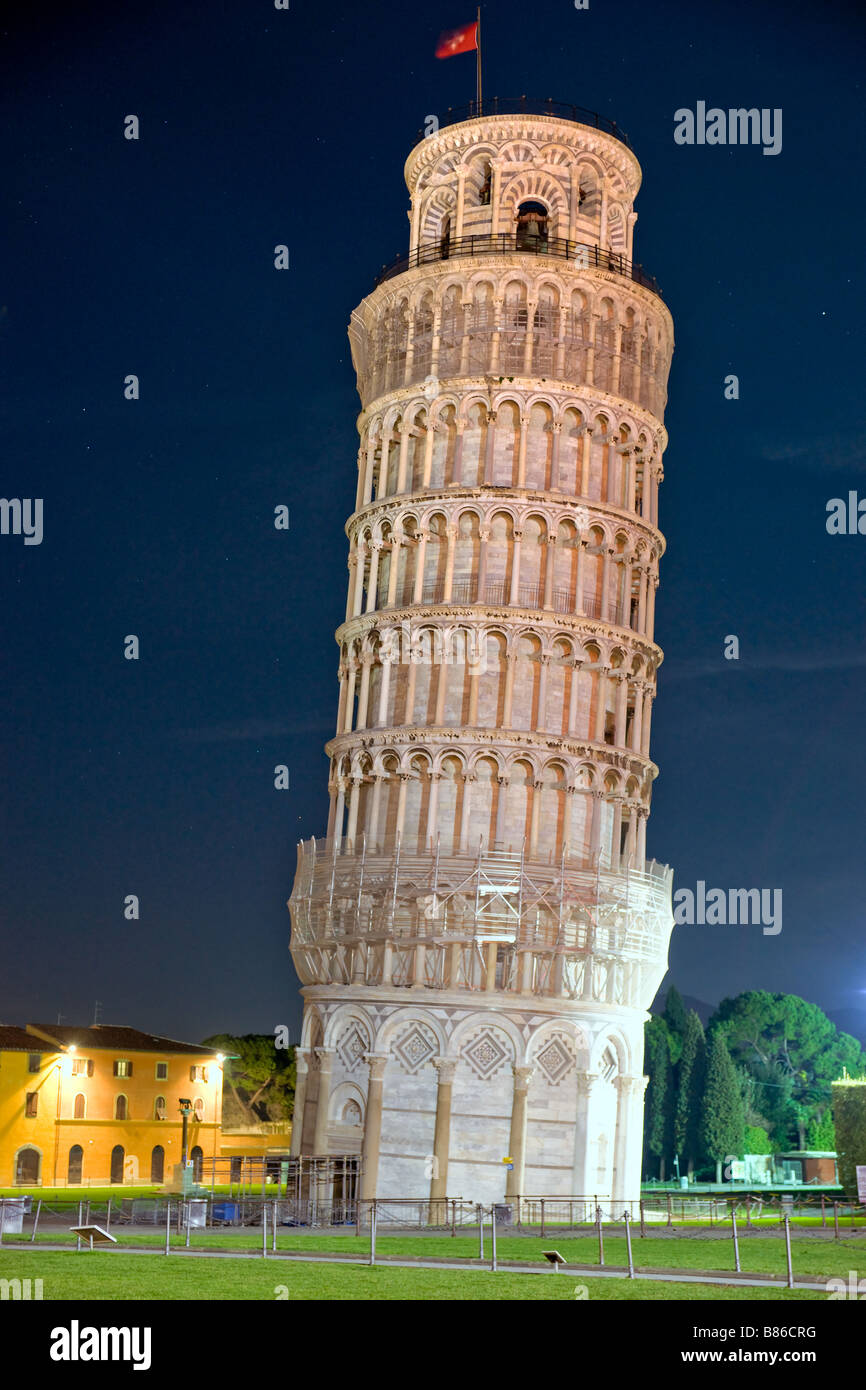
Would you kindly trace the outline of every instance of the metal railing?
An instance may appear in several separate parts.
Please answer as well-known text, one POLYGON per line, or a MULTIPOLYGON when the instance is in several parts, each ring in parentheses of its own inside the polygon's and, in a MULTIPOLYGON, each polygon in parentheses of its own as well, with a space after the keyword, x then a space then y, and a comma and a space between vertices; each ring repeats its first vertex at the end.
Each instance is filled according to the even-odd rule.
MULTIPOLYGON (((611 119, 599 113, 574 104, 555 101, 549 98, 534 98, 523 95, 515 98, 492 97, 457 107, 448 107, 444 116, 438 116, 440 129, 472 119, 487 118, 499 115, 544 115, 592 127, 611 135, 631 149, 627 134, 611 119)), ((431 137, 425 130, 418 130, 415 143, 431 137)))
POLYGON ((374 288, 397 275, 421 266, 454 258, 513 253, 549 256, 573 262, 580 269, 597 268, 621 276, 643 286, 656 295, 660 295, 658 283, 641 265, 614 251, 561 237, 531 237, 518 230, 509 232, 473 235, 424 243, 382 268, 374 283, 374 288))

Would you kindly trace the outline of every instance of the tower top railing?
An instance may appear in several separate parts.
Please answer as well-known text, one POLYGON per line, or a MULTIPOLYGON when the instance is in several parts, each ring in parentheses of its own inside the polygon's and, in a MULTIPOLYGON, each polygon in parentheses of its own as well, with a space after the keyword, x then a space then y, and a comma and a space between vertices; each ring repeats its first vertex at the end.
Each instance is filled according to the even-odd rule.
MULTIPOLYGON (((530 115, 548 116, 592 127, 612 136, 631 150, 628 136, 616 122, 597 112, 572 104, 522 95, 514 98, 490 97, 480 101, 470 101, 467 105, 448 108, 444 116, 439 117, 439 129, 474 119, 497 116, 530 115)), ((416 145, 429 135, 424 129, 417 131, 416 145)))
POLYGON ((423 265, 458 258, 497 254, 542 255, 570 261, 579 269, 598 268, 630 280, 660 296, 659 284, 640 264, 615 251, 565 238, 545 236, 530 238, 519 230, 500 233, 477 234, 422 243, 411 252, 401 256, 382 268, 374 283, 374 288, 400 274, 423 265))

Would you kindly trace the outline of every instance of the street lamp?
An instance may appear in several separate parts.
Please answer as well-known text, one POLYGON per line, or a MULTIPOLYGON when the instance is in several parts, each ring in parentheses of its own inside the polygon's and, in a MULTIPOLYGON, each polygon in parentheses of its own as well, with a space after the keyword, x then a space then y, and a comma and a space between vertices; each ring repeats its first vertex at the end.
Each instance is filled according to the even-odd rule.
POLYGON ((187 1165, 188 1133, 189 1117, 193 1109, 193 1103, 191 1099, 185 1098, 179 1099, 179 1108, 182 1119, 182 1149, 181 1164, 182 1172, 185 1173, 187 1165))

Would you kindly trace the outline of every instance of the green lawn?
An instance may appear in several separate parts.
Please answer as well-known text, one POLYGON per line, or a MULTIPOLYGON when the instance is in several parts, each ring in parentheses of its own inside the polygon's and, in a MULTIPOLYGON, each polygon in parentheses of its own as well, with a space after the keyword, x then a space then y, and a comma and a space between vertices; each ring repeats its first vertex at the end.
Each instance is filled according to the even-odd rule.
POLYGON ((731 1300, 736 1301, 824 1300, 826 1295, 817 1291, 715 1287, 707 1285, 675 1285, 623 1279, 599 1280, 566 1273, 520 1274, 474 1270, 460 1271, 315 1264, 258 1263, 251 1260, 177 1258, 166 1264, 163 1258, 88 1251, 79 1255, 46 1251, 25 1256, 4 1250, 0 1254, 0 1278, 42 1278, 44 1300, 275 1300, 283 1287, 291 1300, 444 1300, 575 1301, 582 1286, 590 1300, 613 1301, 731 1300))
MULTIPOLYGON (((684 1235, 676 1237, 633 1238, 635 1268, 734 1272, 734 1256, 732 1240, 684 1235)), ((801 1236, 792 1240, 794 1277, 847 1275, 850 1270, 861 1267, 866 1246, 860 1237, 837 1241, 801 1236)), ((554 1246, 574 1265, 597 1265, 598 1249, 595 1237, 498 1237, 497 1250, 499 1261, 543 1262, 543 1251, 554 1246)), ((472 1259, 478 1258, 478 1236, 407 1236, 378 1236, 377 1251, 382 1256, 472 1259)), ((370 1251, 369 1237, 351 1235, 301 1235, 278 1232, 277 1247, 280 1252, 342 1253, 361 1257, 370 1251)), ((786 1277, 785 1243, 781 1238, 755 1235, 740 1240, 742 1272, 786 1277)), ((190 1244, 195 1248, 261 1250, 261 1230, 222 1230, 192 1231, 190 1244)), ((165 1235, 157 1228, 149 1234, 131 1234, 118 1225, 113 1229, 121 1246, 163 1248, 165 1235)), ((627 1266, 626 1239, 606 1234, 604 1244, 606 1266, 627 1266)), ((68 1232, 46 1230, 37 1234, 37 1245, 76 1242, 68 1232)), ((3 1249, 30 1243, 28 1236, 6 1236, 3 1249)), ((170 1237, 173 1248, 185 1246, 185 1234, 170 1237)), ((489 1259, 489 1233, 485 1233, 485 1253, 489 1259)))

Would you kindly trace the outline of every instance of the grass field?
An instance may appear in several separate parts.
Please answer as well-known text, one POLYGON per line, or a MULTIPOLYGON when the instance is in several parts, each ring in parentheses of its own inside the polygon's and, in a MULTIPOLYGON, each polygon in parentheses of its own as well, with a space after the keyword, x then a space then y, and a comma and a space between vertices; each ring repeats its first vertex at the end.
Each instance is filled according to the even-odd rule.
POLYGON ((177 1258, 165 1265, 164 1258, 89 1251, 80 1255, 62 1252, 37 1252, 25 1255, 4 1249, 0 1254, 0 1278, 42 1278, 44 1301, 89 1300, 256 1300, 401 1301, 517 1301, 576 1301, 586 1297, 591 1301, 662 1301, 721 1300, 739 1301, 826 1300, 826 1294, 817 1291, 718 1287, 697 1284, 681 1285, 622 1279, 594 1279, 569 1273, 519 1274, 507 1271, 405 1269, 301 1263, 257 1262, 249 1260, 177 1258))
MULTIPOLYGON (((734 1272, 734 1248, 730 1239, 680 1235, 676 1237, 633 1238, 635 1268, 734 1272)), ((794 1277, 847 1275, 851 1269, 866 1268, 866 1241, 861 1237, 836 1240, 804 1237, 792 1240, 794 1277)), ((594 1266, 598 1263, 598 1247, 595 1237, 517 1237, 500 1235, 496 1243, 499 1262, 543 1262, 543 1251, 555 1246, 571 1264, 594 1266)), ((443 1258, 472 1260, 478 1257, 478 1236, 400 1236, 378 1236, 376 1249, 381 1256, 443 1258)), ((280 1232, 277 1241, 278 1252, 342 1253, 360 1258, 370 1252, 369 1237, 347 1235, 299 1235, 280 1232)), ((786 1277, 785 1241, 778 1237, 751 1235, 740 1239, 742 1271, 786 1277)), ((192 1248, 222 1250, 261 1250, 262 1238, 260 1230, 193 1231, 191 1239, 192 1248)), ((165 1236, 157 1229, 147 1234, 132 1234, 117 1226, 114 1232, 121 1246, 163 1248, 165 1236)), ((610 1266, 627 1266, 627 1246, 623 1236, 604 1236, 605 1263, 610 1266)), ((66 1232, 37 1234, 37 1244, 75 1243, 75 1238, 66 1232)), ((27 1235, 5 1237, 4 1249, 31 1242, 27 1235)), ((171 1243, 176 1249, 185 1246, 185 1235, 172 1234, 171 1243)), ((485 1251, 489 1259, 490 1241, 486 1232, 485 1251)))

